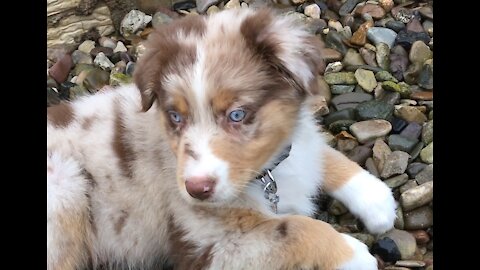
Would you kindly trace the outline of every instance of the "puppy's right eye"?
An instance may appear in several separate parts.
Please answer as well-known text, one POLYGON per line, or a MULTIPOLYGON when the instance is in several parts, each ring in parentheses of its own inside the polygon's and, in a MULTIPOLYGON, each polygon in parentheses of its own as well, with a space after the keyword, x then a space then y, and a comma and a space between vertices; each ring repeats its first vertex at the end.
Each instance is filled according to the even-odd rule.
POLYGON ((176 124, 180 124, 182 121, 183 120, 181 115, 178 112, 171 110, 172 111, 168 111, 169 117, 170 115, 170 121, 171 119, 172 123, 176 124))

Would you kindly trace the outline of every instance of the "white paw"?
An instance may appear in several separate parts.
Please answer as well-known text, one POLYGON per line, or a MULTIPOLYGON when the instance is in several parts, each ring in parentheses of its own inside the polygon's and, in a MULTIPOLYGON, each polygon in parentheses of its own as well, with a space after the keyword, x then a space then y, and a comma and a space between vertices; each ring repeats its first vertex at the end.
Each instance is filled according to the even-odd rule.
POLYGON ((342 235, 353 250, 353 257, 349 260, 341 265, 337 270, 378 270, 377 262, 376 258, 370 254, 368 248, 365 244, 354 238, 348 235, 344 234, 342 235))
POLYGON ((384 183, 366 171, 362 171, 353 177, 343 186, 332 193, 332 196, 344 203, 351 213, 359 217, 370 233, 381 234, 393 228, 396 215, 395 213, 396 205, 390 188, 384 183))

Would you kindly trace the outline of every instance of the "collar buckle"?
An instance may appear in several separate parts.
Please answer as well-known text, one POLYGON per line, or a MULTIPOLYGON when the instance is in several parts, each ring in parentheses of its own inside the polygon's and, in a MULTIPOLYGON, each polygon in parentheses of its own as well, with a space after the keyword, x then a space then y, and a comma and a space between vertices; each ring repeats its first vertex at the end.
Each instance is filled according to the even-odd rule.
POLYGON ((262 181, 264 194, 265 199, 269 200, 272 211, 276 214, 277 212, 277 205, 279 201, 279 196, 276 194, 277 190, 277 186, 274 178, 271 172, 271 170, 267 169, 265 174, 260 178, 261 183, 262 181))

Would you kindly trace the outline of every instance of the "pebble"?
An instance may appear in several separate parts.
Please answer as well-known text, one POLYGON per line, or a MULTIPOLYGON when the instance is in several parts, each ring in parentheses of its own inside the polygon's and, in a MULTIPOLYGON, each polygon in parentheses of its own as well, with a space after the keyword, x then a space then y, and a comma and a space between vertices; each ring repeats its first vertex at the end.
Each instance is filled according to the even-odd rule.
POLYGON ((409 123, 405 129, 400 133, 401 136, 414 140, 415 140, 419 139, 422 132, 423 127, 419 124, 414 122, 410 123, 409 123))
POLYGON ((403 78, 403 74, 407 68, 409 63, 408 55, 406 50, 401 46, 400 45, 396 45, 391 51, 390 56, 390 71, 394 77, 398 79, 398 80, 402 80, 403 78))
POLYGON ((388 71, 390 68, 390 49, 387 44, 381 42, 376 45, 376 59, 379 67, 383 69, 388 71))
POLYGON ((429 164, 433 163, 433 141, 427 145, 420 153, 420 157, 422 161, 429 164))
POLYGON ((96 47, 90 51, 90 55, 93 55, 91 56, 96 57, 99 53, 103 53, 105 56, 110 57, 113 55, 113 50, 112 48, 104 47, 96 47))
POLYGON ((106 69, 110 69, 114 67, 114 65, 103 52, 99 52, 95 58, 94 61, 94 63, 103 69, 106 70, 106 69))
POLYGON ((339 15, 341 16, 345 16, 349 14, 350 14, 358 3, 362 1, 360 0, 348 0, 344 2, 344 3, 340 8, 338 12, 339 15))
POLYGON ((372 246, 371 251, 373 254, 377 254, 383 261, 388 262, 393 262, 397 261, 401 259, 401 255, 399 250, 395 242, 391 239, 387 237, 386 237, 379 240, 375 243, 372 246))
POLYGON ((423 66, 423 64, 418 62, 414 62, 409 65, 407 69, 404 73, 403 75, 405 82, 409 83, 410 84, 416 84, 422 68, 423 66))
POLYGON ((378 20, 384 17, 386 13, 384 9, 378 5, 376 4, 370 4, 368 3, 359 8, 357 8, 355 13, 362 15, 369 14, 373 19, 378 20))
POLYGON ((324 48, 323 52, 323 56, 324 60, 328 63, 336 61, 342 60, 342 54, 338 51, 334 49, 326 48, 324 48))
POLYGON ((350 39, 350 41, 352 44, 362 46, 366 44, 367 42, 367 32, 368 28, 372 27, 373 25, 372 21, 366 21, 365 23, 361 24, 357 30, 358 31, 355 31, 350 39))
POLYGON ((324 77, 325 81, 329 84, 347 84, 351 85, 353 84, 357 84, 354 73, 352 72, 338 72, 334 73, 329 73, 324 75, 324 77))
POLYGON ((414 162, 410 164, 409 164, 406 171, 410 178, 415 178, 417 174, 423 170, 427 165, 427 164, 419 162, 414 162))
POLYGON ((380 174, 374 161, 373 158, 369 157, 365 162, 365 166, 368 171, 373 175, 378 178, 380 175, 380 174))
POLYGON ((409 153, 411 157, 410 158, 409 160, 412 161, 416 159, 418 157, 425 145, 424 143, 420 141, 414 147, 409 153))
POLYGON ((152 20, 152 16, 148 15, 141 11, 137 10, 131 10, 131 11, 127 13, 121 22, 120 28, 120 32, 124 37, 128 37, 135 34, 141 30, 143 30, 150 21, 152 20))
POLYGON ((240 5, 240 1, 238 0, 231 0, 229 1, 225 4, 224 9, 233 9, 242 7, 240 5))
POLYGON ((116 41, 108 37, 102 36, 104 37, 100 37, 98 40, 99 45, 103 47, 107 47, 113 49, 116 47, 116 41))
POLYGON ((429 20, 425 20, 422 24, 422 26, 427 33, 428 33, 430 37, 433 37, 433 22, 429 20))
POLYGON ((400 208, 397 201, 396 203, 396 218, 394 222, 394 228, 401 230, 405 229, 404 228, 404 224, 403 211, 401 207, 400 208))
MULTIPOLYGON (((345 154, 349 152, 355 148, 358 144, 357 140, 348 138, 344 139, 339 139, 337 142, 337 144, 336 149, 341 152, 345 154)), ((332 125, 338 122, 344 122, 350 121, 353 123, 355 122, 351 120, 340 120, 330 124, 332 125)))
POLYGON ((386 11, 384 12, 390 12, 394 5, 394 1, 392 0, 380 0, 378 1, 380 6, 386 11))
POLYGON ((355 85, 340 85, 336 84, 338 85, 332 85, 330 88, 332 94, 337 94, 335 95, 341 94, 353 92, 355 85))
POLYGON ((406 28, 405 24, 403 22, 394 20, 391 20, 387 22, 385 26, 390 29, 398 33, 400 31, 406 28))
POLYGON ((368 157, 372 156, 372 150, 370 147, 362 145, 356 147, 348 153, 347 157, 351 160, 355 162, 361 166, 365 166, 364 165, 368 157))
POLYGON ((408 175, 404 173, 405 174, 398 175, 385 180, 384 181, 385 184, 392 189, 400 186, 404 184, 408 181, 408 175))
POLYGON ((67 80, 69 73, 73 66, 73 63, 72 56, 68 54, 65 54, 62 58, 53 65, 48 71, 49 75, 58 83, 62 83, 66 80, 67 80))
MULTIPOLYGON (((394 175, 403 174, 408 166, 409 154, 405 152, 401 151, 393 151, 386 159, 385 161, 383 170, 381 172, 381 176, 382 178, 386 178, 390 177, 394 175)), ((381 120, 377 120, 375 121, 379 121, 381 120)))
POLYGON ((414 237, 418 245, 422 245, 426 244, 430 241, 430 237, 428 233, 424 230, 413 230, 415 231, 410 231, 410 232, 414 237))
POLYGON ((393 114, 394 106, 384 102, 376 100, 369 101, 363 102, 356 107, 359 120, 379 119, 390 120, 393 114))
POLYGON ((383 171, 384 166, 385 162, 388 157, 392 152, 388 145, 383 141, 384 140, 380 138, 375 141, 372 151, 373 149, 373 159, 376 165, 379 172, 383 171))
POLYGON ((366 91, 368 92, 372 92, 376 86, 377 82, 374 74, 372 71, 368 70, 361 69, 357 69, 354 75, 356 79, 358 84, 366 91))
POLYGON ((110 76, 109 72, 106 71, 98 68, 94 68, 96 69, 88 70, 87 73, 84 80, 83 78, 83 85, 88 91, 92 93, 96 92, 109 83, 110 76))
MULTIPOLYGON (((416 100, 429 101, 433 100, 433 92, 431 91, 415 91, 417 92, 412 92, 411 96, 409 97, 416 100)), ((434 106, 433 105, 433 103, 432 103, 430 107, 434 106)), ((428 103, 425 104, 428 105, 428 103)))
POLYGON ((426 144, 428 144, 432 142, 433 140, 433 120, 430 120, 423 125, 422 132, 421 137, 422 135, 422 141, 426 144))
POLYGON ((153 15, 152 22, 152 26, 155 28, 157 28, 163 25, 167 25, 173 22, 173 18, 172 18, 168 15, 162 12, 158 11, 153 15))
POLYGON ((421 207, 416 209, 409 212, 404 213, 405 229, 410 230, 425 229, 432 226, 433 224, 433 213, 432 209, 428 206, 423 206, 421 207))
POLYGON ((376 77, 377 81, 383 82, 384 81, 392 81, 396 83, 398 83, 398 80, 391 74, 387 71, 385 70, 381 70, 383 71, 380 71, 375 74, 375 79, 376 77))
POLYGON ((305 6, 304 13, 307 16, 312 17, 310 18, 320 19, 321 11, 320 7, 316 4, 315 3, 305 6))
POLYGON ((433 64, 427 63, 430 60, 427 60, 423 66, 418 78, 418 85, 425 89, 433 90, 433 64))
POLYGON ((348 49, 347 53, 346 53, 342 62, 343 65, 346 66, 356 66, 365 65, 365 63, 363 59, 359 53, 356 50, 352 49, 348 49))
POLYGON ((418 142, 418 141, 419 140, 406 137, 399 134, 393 134, 388 137, 388 144, 391 150, 394 151, 398 150, 401 151, 405 152, 410 153, 418 142))
POLYGON ((387 44, 389 48, 392 48, 397 37, 397 33, 394 31, 390 29, 381 27, 369 27, 367 31, 367 38, 371 41, 376 45, 380 44, 378 43, 383 43, 387 44))
MULTIPOLYGON (((332 123, 328 126, 328 128, 333 134, 337 134, 343 131, 348 131, 350 126, 356 122, 353 120, 339 120, 332 123)), ((340 148, 340 146, 338 146, 338 141, 336 146, 340 148)))
POLYGON ((404 185, 400 186, 399 190, 401 194, 409 190, 410 189, 415 187, 418 186, 417 182, 414 180, 408 180, 404 185))
POLYGON ((414 237, 408 232, 403 230, 393 229, 392 230, 381 236, 390 239, 394 242, 400 254, 400 258, 404 260, 410 259, 410 258, 414 256, 416 248, 416 241, 414 237))
MULTIPOLYGON (((196 0, 196 8, 199 13, 204 13, 208 9, 212 7, 217 7, 213 5, 219 4, 220 0, 196 0)), ((217 8, 218 10, 218 7, 217 8)), ((207 13, 208 15, 208 12, 207 13)))
POLYGON ((395 263, 396 266, 407 267, 412 267, 414 268, 423 267, 425 266, 425 262, 421 261, 407 260, 400 260, 395 263))
POLYGON ((75 50, 72 54, 71 56, 72 58, 73 64, 93 64, 93 62, 92 58, 89 54, 79 50, 75 50))
POLYGON ((414 42, 419 40, 422 41, 427 44, 430 42, 430 38, 428 34, 424 32, 419 33, 417 32, 402 30, 396 35, 396 39, 395 40, 396 44, 400 45, 406 49, 410 49, 410 48, 414 42))
POLYGON ((409 57, 410 61, 414 63, 419 63, 423 64, 427 59, 431 59, 433 56, 433 54, 429 47, 422 41, 415 41, 412 45, 410 50, 409 57))
POLYGON ((95 49, 95 41, 89 40, 85 40, 79 45, 78 50, 83 52, 86 53, 90 54, 90 52, 94 47, 95 49))
POLYGON ((326 47, 334 49, 341 53, 343 55, 347 54, 347 50, 348 50, 346 46, 343 42, 343 36, 339 33, 335 31, 330 31, 326 34, 325 39, 325 43, 326 47))
POLYGON ((364 143, 370 140, 387 135, 391 130, 391 124, 385 120, 377 119, 374 120, 361 121, 351 125, 350 130, 355 137, 357 138, 360 143, 364 143))
POLYGON ((378 64, 376 60, 376 55, 375 51, 370 50, 363 47, 359 49, 359 52, 362 58, 368 66, 377 67, 378 65, 378 64))
POLYGON ((398 109, 399 110, 394 110, 394 115, 398 117, 403 119, 408 122, 415 122, 421 124, 427 121, 428 120, 426 116, 419 110, 415 107, 411 106, 403 106, 398 109))
POLYGON ((329 113, 329 115, 325 116, 324 121, 325 125, 328 126, 334 122, 341 120, 354 120, 356 116, 356 110, 353 108, 349 108, 345 109, 329 113))
POLYGON ((317 95, 309 98, 311 99, 309 100, 311 108, 316 118, 320 117, 329 113, 329 109, 327 103, 327 102, 324 96, 317 95))
POLYGON ((433 181, 430 181, 408 190, 401 194, 400 201, 402 205, 404 211, 408 211, 419 207, 427 204, 432 201, 433 197, 433 181))

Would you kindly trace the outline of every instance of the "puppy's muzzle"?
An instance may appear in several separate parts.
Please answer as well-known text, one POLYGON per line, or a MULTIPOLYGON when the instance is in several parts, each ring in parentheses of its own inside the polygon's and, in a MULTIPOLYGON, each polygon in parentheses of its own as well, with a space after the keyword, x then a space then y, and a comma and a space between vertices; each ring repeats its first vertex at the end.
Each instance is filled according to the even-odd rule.
POLYGON ((215 179, 212 178, 207 176, 194 176, 196 177, 191 177, 187 179, 186 178, 185 184, 187 192, 194 198, 201 200, 203 200, 207 199, 213 194, 216 183, 215 179))

